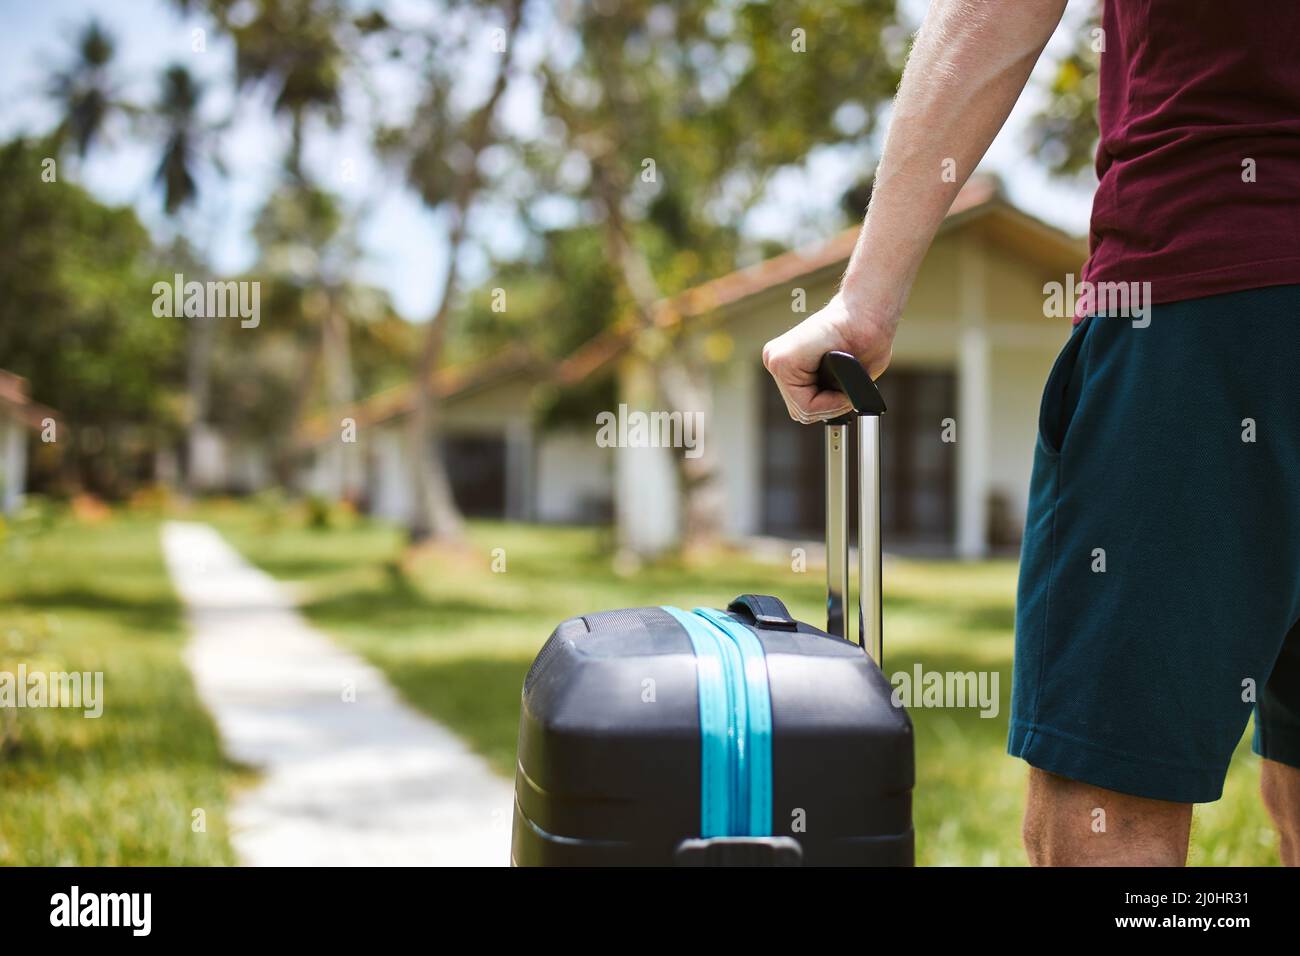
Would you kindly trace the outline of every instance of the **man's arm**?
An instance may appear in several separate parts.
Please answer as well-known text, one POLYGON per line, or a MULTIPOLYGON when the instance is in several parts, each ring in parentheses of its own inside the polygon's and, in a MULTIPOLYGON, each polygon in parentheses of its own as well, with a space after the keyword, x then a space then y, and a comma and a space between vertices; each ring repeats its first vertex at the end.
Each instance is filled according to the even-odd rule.
POLYGON ((868 211, 838 294, 823 309, 764 347, 763 362, 778 384, 793 419, 805 422, 832 417, 849 409, 840 392, 817 392, 816 372, 822 354, 835 348, 853 353, 877 377, 889 364, 897 323, 922 260, 952 202, 1005 121, 1064 11, 1066 0, 932 0, 900 84, 868 211), (954 167, 955 181, 945 182, 944 169, 954 167))

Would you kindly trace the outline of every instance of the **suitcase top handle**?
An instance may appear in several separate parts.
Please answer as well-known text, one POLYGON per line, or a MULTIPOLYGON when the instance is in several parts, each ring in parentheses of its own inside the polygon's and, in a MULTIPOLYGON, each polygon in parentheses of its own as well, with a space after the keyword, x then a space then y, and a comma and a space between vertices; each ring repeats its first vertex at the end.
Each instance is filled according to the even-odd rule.
POLYGON ((784 604, 777 598, 767 595, 741 594, 728 605, 727 610, 745 617, 757 626, 772 630, 797 631, 797 623, 784 604))
MULTIPOLYGON (((853 416, 878 416, 886 412, 886 405, 877 387, 866 370, 856 358, 846 352, 832 351, 825 354, 820 362, 818 374, 818 387, 824 390, 841 391, 853 405, 853 416)), ((852 417, 847 415, 842 419, 836 419, 835 423, 843 424, 845 419, 852 417)))

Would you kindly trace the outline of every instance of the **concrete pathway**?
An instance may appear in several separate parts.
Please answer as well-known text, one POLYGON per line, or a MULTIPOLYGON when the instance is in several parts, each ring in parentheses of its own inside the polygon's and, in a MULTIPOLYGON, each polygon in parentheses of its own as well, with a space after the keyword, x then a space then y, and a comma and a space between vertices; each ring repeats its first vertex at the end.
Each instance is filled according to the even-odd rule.
POLYGON ((241 860, 248 865, 505 865, 508 861, 512 789, 454 735, 405 704, 378 670, 332 642, 300 617, 282 585, 244 560, 214 529, 204 524, 169 522, 163 529, 163 548, 173 582, 187 609, 193 636, 186 655, 202 700, 214 716, 229 756, 261 769, 261 781, 235 797, 231 813, 234 846, 241 860))

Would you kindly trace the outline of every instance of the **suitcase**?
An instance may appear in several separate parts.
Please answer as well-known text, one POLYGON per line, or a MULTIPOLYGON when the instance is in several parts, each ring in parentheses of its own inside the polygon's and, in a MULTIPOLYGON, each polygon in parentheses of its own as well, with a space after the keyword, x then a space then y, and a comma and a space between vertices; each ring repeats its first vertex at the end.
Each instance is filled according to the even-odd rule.
POLYGON ((721 610, 644 607, 585 614, 562 622, 542 647, 523 683, 510 862, 518 866, 802 865, 905 866, 914 862, 911 810, 914 756, 911 719, 891 701, 891 686, 881 671, 880 423, 885 404, 864 369, 846 353, 828 353, 821 365, 822 386, 845 392, 855 411, 826 424, 828 601, 825 631, 793 619, 780 599, 766 595, 742 594, 721 610), (856 418, 860 494, 858 643, 847 639, 848 548, 847 503, 849 433, 856 418))

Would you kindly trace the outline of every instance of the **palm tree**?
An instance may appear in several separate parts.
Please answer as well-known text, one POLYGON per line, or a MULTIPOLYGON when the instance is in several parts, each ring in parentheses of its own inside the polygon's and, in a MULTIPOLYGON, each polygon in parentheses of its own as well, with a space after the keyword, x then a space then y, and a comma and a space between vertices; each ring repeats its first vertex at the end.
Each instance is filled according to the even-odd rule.
MULTIPOLYGON (((81 29, 72 61, 52 74, 48 89, 62 116, 54 137, 62 150, 70 147, 77 158, 83 158, 102 142, 107 125, 116 113, 137 117, 145 111, 119 96, 114 68, 115 41, 96 20, 91 20, 81 29)), ((161 122, 162 149, 154 180, 162 189, 165 212, 172 217, 198 196, 194 170, 205 150, 208 129, 201 124, 197 113, 203 90, 186 68, 174 63, 163 71, 161 93, 149 112, 161 122)))
POLYGON ((188 70, 175 63, 163 71, 162 90, 154 112, 163 121, 164 145, 155 178, 163 193, 164 209, 169 216, 175 216, 183 207, 196 200, 198 191, 194 172, 205 131, 200 124, 197 111, 203 91, 188 70))
POLYGON ((84 157, 102 136, 110 116, 122 107, 113 74, 115 41, 97 21, 92 19, 82 29, 78 36, 72 61, 52 75, 48 93, 59 106, 62 120, 55 134, 56 140, 61 146, 70 143, 78 157, 84 157))
MULTIPOLYGON (((235 84, 238 89, 260 88, 270 95, 274 116, 289 119, 291 138, 284 162, 291 182, 283 196, 273 197, 264 213, 271 217, 295 204, 300 212, 317 209, 323 194, 310 183, 302 165, 306 126, 316 116, 335 126, 342 120, 341 89, 349 59, 345 39, 350 25, 364 32, 382 26, 382 17, 363 18, 364 23, 350 19, 346 3, 339 0, 253 0, 250 17, 232 18, 230 0, 173 0, 184 11, 203 6, 235 43, 235 84)), ((305 408, 319 365, 324 364, 329 377, 331 400, 335 405, 349 401, 353 388, 347 324, 335 275, 328 275, 328 257, 322 257, 337 226, 336 222, 329 235, 316 236, 319 241, 307 243, 317 265, 317 274, 297 280, 322 293, 328 307, 315 312, 317 341, 303 350, 291 429, 305 408)), ((286 479, 289 474, 289 462, 282 458, 276 469, 286 479)), ((329 214, 314 224, 323 226, 329 214)))
MULTIPOLYGON (((313 185, 290 181, 271 195, 257 217, 253 232, 260 250, 259 268, 297 289, 296 314, 306 320, 293 335, 303 360, 289 411, 287 429, 292 437, 306 411, 318 378, 324 377, 330 410, 340 412, 355 399, 355 386, 350 351, 350 329, 347 302, 356 288, 352 269, 360 257, 356 230, 363 213, 344 214, 335 196, 313 185)), ((292 442, 284 442, 275 469, 286 482, 291 481, 292 442)), ((342 449, 336 449, 337 488, 346 496, 351 489, 347 486, 342 449)))
MULTIPOLYGON (((197 165, 206 159, 220 169, 219 159, 209 147, 210 130, 200 117, 199 109, 203 94, 203 88, 183 65, 174 64, 165 68, 161 77, 161 89, 151 111, 162 143, 161 154, 154 180, 161 191, 165 213, 174 223, 178 222, 182 211, 198 197, 197 165)), ((190 458, 186 472, 191 488, 196 477, 193 456, 208 418, 211 358, 215 324, 201 319, 188 323, 186 340, 187 424, 187 445, 190 458)))
MULTIPOLYGON (((72 61, 52 74, 49 89, 63 116, 55 135, 60 148, 83 158, 101 143, 106 126, 116 113, 136 117, 146 112, 120 97, 114 72, 115 41, 96 20, 91 20, 81 29, 72 61)), ((184 66, 172 65, 163 72, 161 91, 146 120, 160 120, 161 153, 155 176, 167 215, 175 220, 183 208, 197 199, 198 187, 194 169, 205 151, 207 132, 197 114, 203 91, 184 66)), ((201 321, 190 324, 187 345, 187 384, 191 449, 195 444, 195 431, 205 419, 207 400, 207 367, 211 344, 211 323, 201 321)), ((188 247, 181 241, 174 247, 178 256, 189 259, 188 247)))
POLYGON ((236 83, 241 87, 265 86, 271 94, 274 114, 290 118, 291 140, 285 163, 293 178, 303 180, 302 159, 306 121, 317 115, 335 126, 341 119, 340 90, 347 58, 337 33, 338 25, 347 22, 343 7, 335 0, 258 0, 255 15, 244 24, 226 24, 236 46, 236 83))

